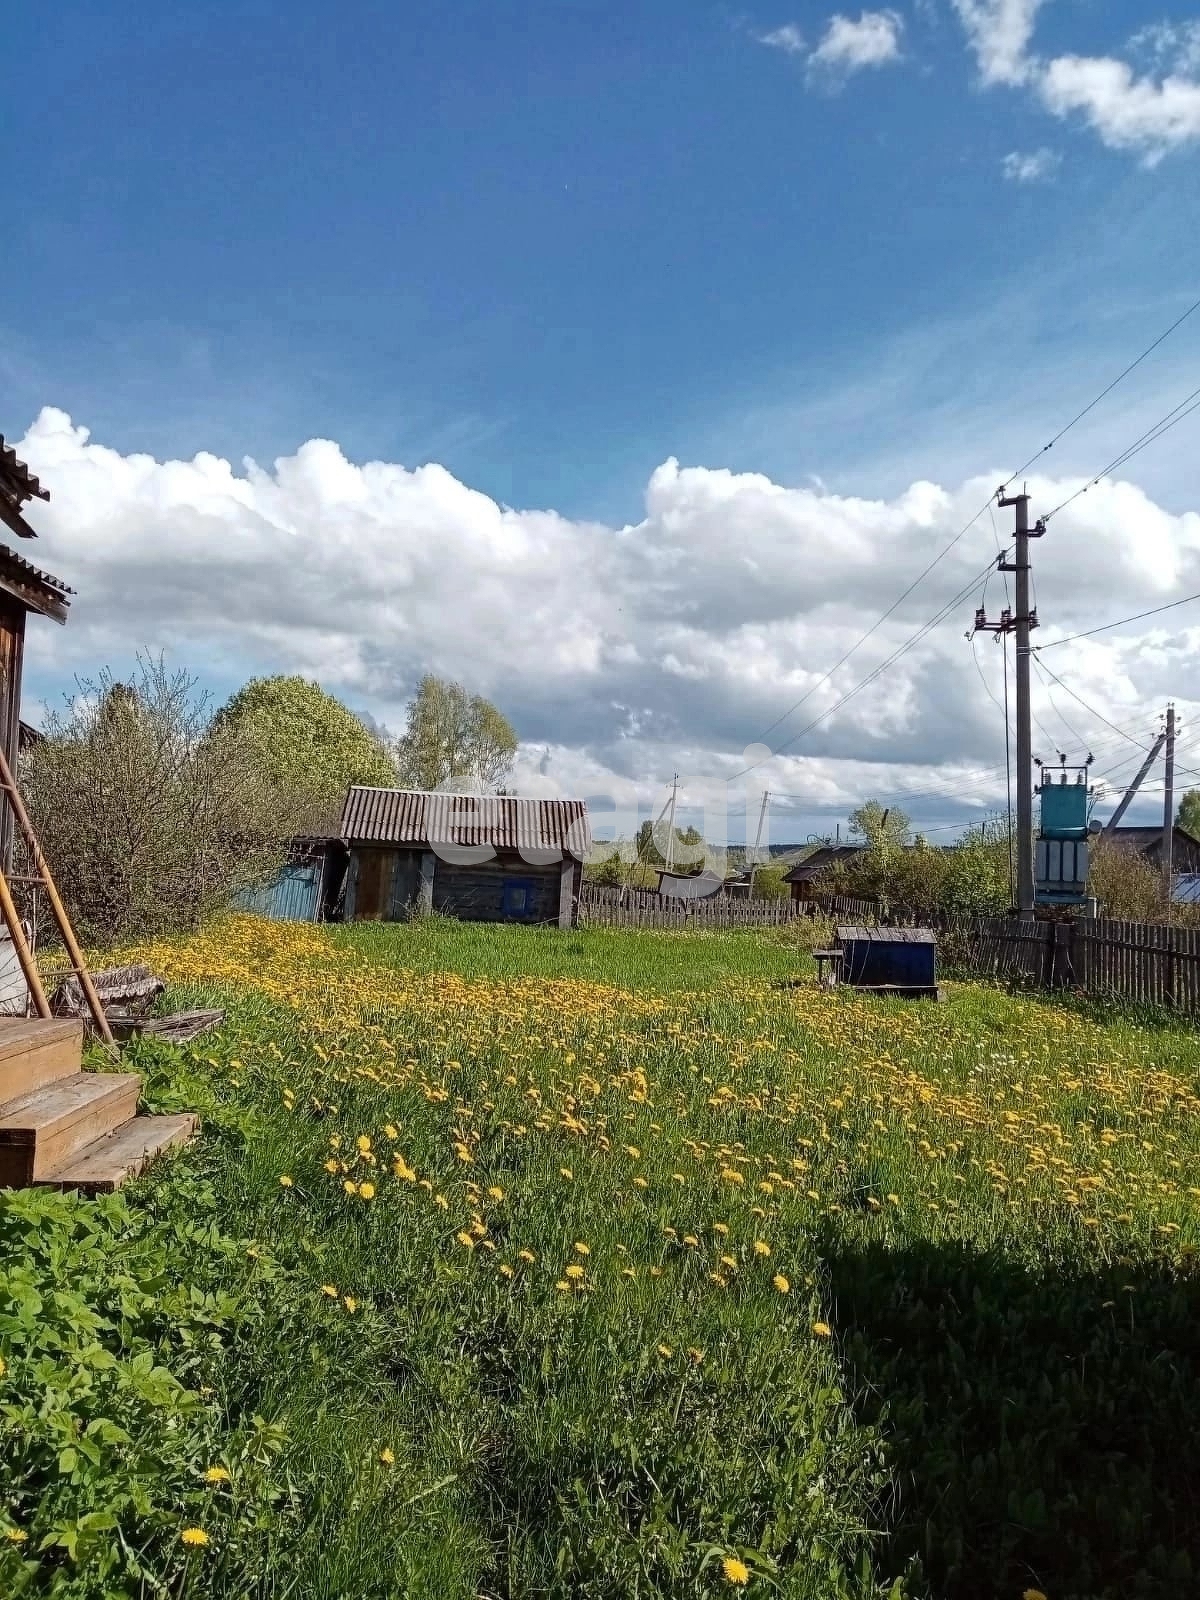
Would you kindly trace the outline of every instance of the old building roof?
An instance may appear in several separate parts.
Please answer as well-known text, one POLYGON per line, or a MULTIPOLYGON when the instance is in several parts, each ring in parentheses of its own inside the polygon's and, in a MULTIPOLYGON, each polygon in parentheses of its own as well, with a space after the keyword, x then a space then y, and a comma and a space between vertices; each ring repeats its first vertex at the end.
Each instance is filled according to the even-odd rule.
POLYGON ((341 837, 351 844, 419 846, 468 846, 490 844, 496 849, 545 852, 549 856, 569 855, 582 860, 590 847, 592 834, 585 800, 544 800, 501 796, 460 794, 353 786, 348 794, 340 826, 341 837))
POLYGON ((41 487, 38 479, 18 457, 0 433, 0 519, 21 537, 29 538, 36 537, 36 531, 23 519, 21 507, 32 498, 49 499, 49 492, 41 487))
POLYGON ((833 866, 854 859, 868 847, 860 844, 837 844, 819 847, 790 870, 784 877, 783 882, 809 882, 833 866))
POLYGON ((7 593, 27 608, 64 624, 67 619, 69 597, 73 591, 60 580, 37 568, 5 546, 0 546, 0 592, 7 593))

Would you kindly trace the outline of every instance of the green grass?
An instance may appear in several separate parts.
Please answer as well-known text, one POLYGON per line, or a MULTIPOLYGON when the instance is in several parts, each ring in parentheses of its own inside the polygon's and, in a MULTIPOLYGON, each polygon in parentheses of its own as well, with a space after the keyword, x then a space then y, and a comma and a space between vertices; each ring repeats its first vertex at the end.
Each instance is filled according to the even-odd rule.
POLYGON ((693 936, 605 929, 572 934, 430 922, 325 933, 245 921, 151 956, 174 971, 173 1001, 231 1005, 226 1029, 189 1051, 135 1047, 154 1107, 202 1109, 205 1138, 124 1194, 95 1205, 43 1193, 0 1197, 0 1595, 296 1597, 777 1596, 961 1600, 1042 1591, 1053 1600, 1157 1600, 1200 1593, 1200 1480, 1192 1445, 1200 1403, 1200 1046, 1177 1020, 1068 1007, 962 984, 938 1007, 819 994, 792 931, 693 936), (732 1584, 724 1562, 744 1562, 750 1582, 732 1584))

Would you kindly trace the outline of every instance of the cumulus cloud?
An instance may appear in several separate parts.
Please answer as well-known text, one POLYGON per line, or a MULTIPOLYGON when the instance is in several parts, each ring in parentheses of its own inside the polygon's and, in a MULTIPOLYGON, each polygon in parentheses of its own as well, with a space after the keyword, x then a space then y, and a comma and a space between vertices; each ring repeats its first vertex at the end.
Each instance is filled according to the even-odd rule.
POLYGON ((857 20, 838 13, 831 17, 824 34, 809 60, 810 71, 826 73, 839 78, 867 68, 882 66, 899 58, 903 23, 899 14, 892 10, 864 11, 857 20))
POLYGON ((1002 163, 1003 176, 1008 180, 1022 184, 1030 184, 1049 180, 1056 174, 1061 164, 1061 155, 1046 146, 1031 152, 1011 152, 1004 157, 1002 163))
POLYGON ((968 41, 977 59, 982 82, 989 86, 998 84, 1017 85, 1026 82, 1031 69, 1028 53, 1038 14, 1046 0, 953 0, 953 5, 967 34, 968 41))
POLYGON ((1064 56, 1049 61, 1040 76, 1039 90, 1043 104, 1054 114, 1063 118, 1079 112, 1109 148, 1139 153, 1151 165, 1173 149, 1200 139, 1200 82, 1171 74, 1158 82, 1149 76, 1137 77, 1128 63, 1117 59, 1064 56))
POLYGON ((791 22, 769 32, 757 36, 759 42, 769 47, 790 55, 802 55, 806 53, 807 47, 805 39, 799 27, 791 22))
POLYGON ((952 0, 986 86, 1029 87, 1044 110, 1061 119, 1081 118, 1109 149, 1136 153, 1150 166, 1172 150, 1200 140, 1200 23, 1157 23, 1142 30, 1130 40, 1130 51, 1149 62, 1149 70, 1141 75, 1123 58, 1068 53, 1045 60, 1031 51, 1036 21, 1046 0, 952 0))
MULTIPOLYGON (((918 481, 888 501, 780 485, 761 475, 665 462, 650 476, 639 520, 619 528, 499 504, 434 464, 353 463, 332 440, 311 440, 267 467, 201 453, 187 461, 121 453, 95 441, 60 410, 45 409, 17 448, 53 495, 36 513, 42 538, 31 554, 78 590, 67 628, 30 628, 30 675, 49 687, 147 646, 225 682, 258 671, 302 671, 392 728, 422 671, 454 676, 498 702, 523 737, 518 783, 524 791, 648 800, 673 770, 696 775, 691 792, 741 771, 746 746, 783 718, 767 742, 787 747, 738 785, 799 795, 807 813, 843 813, 865 794, 920 795, 919 815, 994 805, 1003 790, 1003 730, 963 638, 990 553, 991 527, 982 521, 827 683, 822 676, 984 502, 999 473, 951 487, 918 481), (791 738, 881 663, 960 590, 967 593, 942 624, 798 742, 791 738)), ((1036 552, 1044 639, 1200 588, 1200 514, 1170 514, 1130 483, 1103 483, 1055 519, 1036 552)), ((1057 652, 1051 664, 1120 726, 1150 724, 1152 707, 1200 675, 1200 639, 1160 630, 1057 652)), ((1035 509, 1057 503, 1078 484, 1032 480, 1035 509)), ((1000 653, 980 645, 981 670, 998 693, 1000 653)), ((1083 738, 1112 736, 1073 707, 1083 738)), ((991 577, 987 604, 998 610, 1001 579, 991 577)))

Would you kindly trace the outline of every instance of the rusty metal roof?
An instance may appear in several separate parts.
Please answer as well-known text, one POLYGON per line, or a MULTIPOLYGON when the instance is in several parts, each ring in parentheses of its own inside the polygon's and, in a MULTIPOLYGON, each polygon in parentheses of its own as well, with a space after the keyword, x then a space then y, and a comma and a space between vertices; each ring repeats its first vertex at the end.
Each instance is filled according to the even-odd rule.
POLYGON ((25 501, 36 497, 45 500, 50 498, 48 490, 42 488, 38 479, 16 455, 12 447, 6 444, 4 436, 0 433, 0 519, 21 537, 37 537, 36 532, 21 515, 21 508, 25 501))
POLYGON ((355 786, 349 790, 341 821, 340 835, 350 844, 415 845, 491 845, 497 849, 555 852, 582 859, 591 844, 591 832, 585 800, 544 800, 516 797, 386 789, 355 786))
POLYGON ((72 590, 59 579, 36 568, 29 562, 5 546, 0 546, 0 590, 12 596, 27 608, 65 623, 72 590))

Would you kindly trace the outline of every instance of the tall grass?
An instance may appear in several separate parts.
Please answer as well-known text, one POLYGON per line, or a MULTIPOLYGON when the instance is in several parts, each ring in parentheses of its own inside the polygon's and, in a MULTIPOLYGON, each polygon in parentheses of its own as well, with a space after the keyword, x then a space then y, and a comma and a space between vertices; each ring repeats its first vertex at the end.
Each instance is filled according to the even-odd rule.
POLYGON ((0 1240, 10 1246, 0 1290, 0 1525, 28 1537, 0 1546, 0 1594, 254 1596, 695 1596, 738 1592, 795 1597, 1178 1596, 1197 1590, 1199 1477, 1192 1461, 1200 1335, 1197 1043, 1188 1030, 954 985, 945 1006, 869 1001, 816 990, 802 951, 777 934, 554 933, 441 923, 323 932, 240 919, 199 939, 144 951, 172 977, 174 1001, 228 1001, 227 1029, 190 1052, 138 1047, 154 1105, 202 1107, 206 1137, 113 1206, 94 1240, 81 1201, 14 1196, 0 1204, 0 1240), (55 1326, 100 1307, 106 1326, 69 1335, 108 1354, 130 1383, 99 1396, 12 1295, 19 1272, 27 1294, 80 1300, 55 1326), (84 1431, 111 1406, 132 1444, 100 1437, 84 1480, 62 1469, 65 1431, 84 1431), (136 1365, 147 1353, 175 1383, 159 1411, 136 1404, 136 1365), (46 1537, 111 1502, 113 1525, 87 1530, 75 1555, 46 1537), (143 1465, 130 1501, 131 1449, 143 1465))

